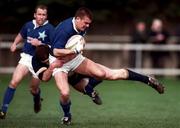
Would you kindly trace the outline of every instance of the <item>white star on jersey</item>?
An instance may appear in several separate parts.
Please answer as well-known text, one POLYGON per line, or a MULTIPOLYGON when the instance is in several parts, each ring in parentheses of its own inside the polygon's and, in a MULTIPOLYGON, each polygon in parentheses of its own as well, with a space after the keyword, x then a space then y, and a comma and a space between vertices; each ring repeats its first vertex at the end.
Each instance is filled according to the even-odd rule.
POLYGON ((44 42, 45 37, 47 37, 47 34, 46 36, 45 31, 41 32, 39 32, 39 38, 38 36, 39 40, 41 38, 44 42))

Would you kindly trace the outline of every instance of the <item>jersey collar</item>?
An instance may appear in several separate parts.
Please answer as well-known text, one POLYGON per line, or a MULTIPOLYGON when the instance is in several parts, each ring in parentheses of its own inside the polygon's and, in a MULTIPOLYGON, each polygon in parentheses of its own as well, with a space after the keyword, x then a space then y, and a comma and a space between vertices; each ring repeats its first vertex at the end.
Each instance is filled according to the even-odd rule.
POLYGON ((72 22, 74 30, 78 33, 81 33, 76 29, 75 22, 75 17, 73 17, 72 22))
MULTIPOLYGON (((39 28, 37 27, 41 27, 37 25, 36 20, 33 20, 32 22, 34 25, 34 29, 39 28)), ((40 26, 42 26, 46 25, 48 22, 48 20, 46 20, 43 25, 40 26)))

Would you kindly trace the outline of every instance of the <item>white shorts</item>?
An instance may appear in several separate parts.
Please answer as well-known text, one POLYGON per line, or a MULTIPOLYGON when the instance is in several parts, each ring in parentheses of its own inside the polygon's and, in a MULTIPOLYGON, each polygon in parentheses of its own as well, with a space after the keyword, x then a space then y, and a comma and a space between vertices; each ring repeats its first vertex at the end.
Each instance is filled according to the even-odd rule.
POLYGON ((34 71, 32 65, 32 56, 28 54, 24 53, 21 53, 20 55, 21 57, 18 63, 26 66, 32 74, 32 75, 34 78, 38 78, 38 77, 34 71))
POLYGON ((82 54, 78 54, 77 56, 68 62, 64 64, 63 65, 61 68, 55 68, 52 75, 54 76, 56 73, 61 71, 62 72, 69 73, 67 72, 73 71, 83 62, 85 58, 82 54))

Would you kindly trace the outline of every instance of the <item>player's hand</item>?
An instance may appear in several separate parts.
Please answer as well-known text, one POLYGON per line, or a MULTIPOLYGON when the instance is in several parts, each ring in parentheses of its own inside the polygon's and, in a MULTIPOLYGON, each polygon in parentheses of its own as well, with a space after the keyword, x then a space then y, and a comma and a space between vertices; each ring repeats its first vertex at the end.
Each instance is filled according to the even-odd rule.
POLYGON ((10 48, 11 53, 12 52, 15 52, 16 50, 16 45, 17 44, 13 43, 10 48))
POLYGON ((34 46, 39 46, 41 43, 42 42, 38 40, 38 39, 30 37, 28 37, 27 40, 27 42, 32 44, 34 46))
POLYGON ((84 48, 84 44, 78 44, 74 50, 75 53, 78 54, 82 52, 84 48))

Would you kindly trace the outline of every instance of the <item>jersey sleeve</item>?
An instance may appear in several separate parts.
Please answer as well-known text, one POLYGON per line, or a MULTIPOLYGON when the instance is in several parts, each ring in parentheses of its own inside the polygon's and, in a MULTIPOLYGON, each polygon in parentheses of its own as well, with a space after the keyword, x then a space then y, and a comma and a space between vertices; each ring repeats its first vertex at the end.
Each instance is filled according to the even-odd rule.
POLYGON ((20 31, 21 36, 25 39, 27 36, 27 24, 28 23, 24 24, 20 31))
POLYGON ((55 28, 52 26, 49 31, 49 35, 50 43, 52 44, 54 38, 55 28))
POLYGON ((69 37, 68 33, 64 32, 66 31, 60 30, 62 31, 56 31, 55 34, 53 42, 53 48, 65 49, 63 48, 65 48, 65 44, 66 44, 69 37))

